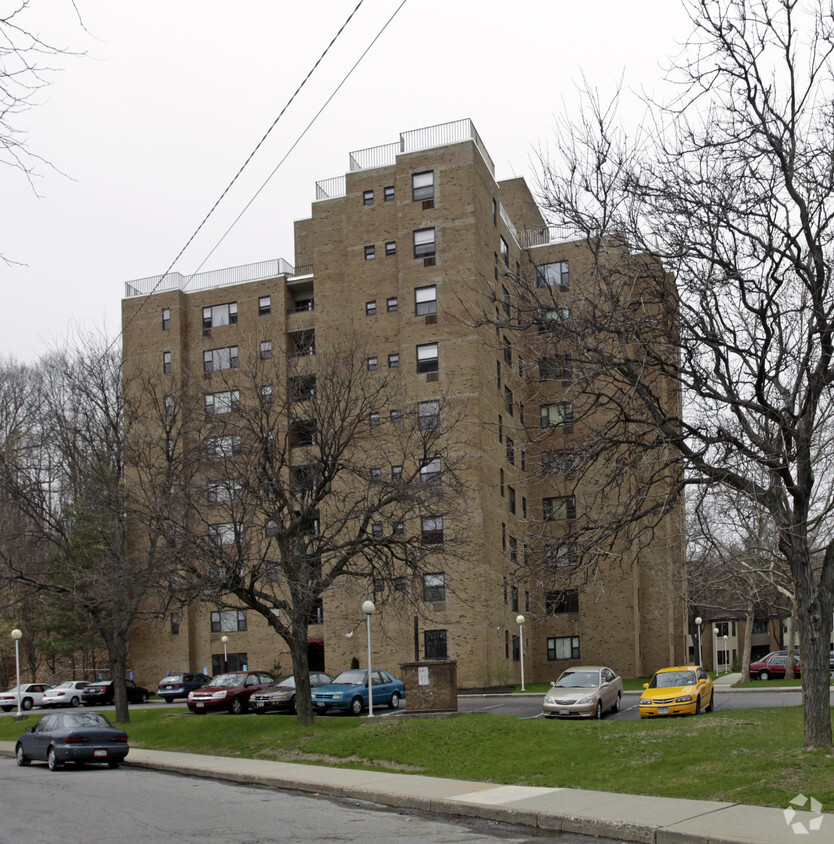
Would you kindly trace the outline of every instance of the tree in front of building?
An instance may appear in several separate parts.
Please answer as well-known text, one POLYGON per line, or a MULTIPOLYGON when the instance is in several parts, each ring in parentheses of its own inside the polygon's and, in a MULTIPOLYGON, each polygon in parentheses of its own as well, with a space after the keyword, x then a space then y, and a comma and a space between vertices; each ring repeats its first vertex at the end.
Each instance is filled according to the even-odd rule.
POLYGON ((308 641, 310 626, 321 622, 322 600, 341 585, 372 597, 376 582, 384 581, 396 595, 407 596, 425 573, 440 573, 453 550, 458 564, 468 556, 454 541, 456 502, 462 494, 460 444, 455 441, 453 412, 440 395, 418 401, 401 388, 397 372, 380 372, 356 341, 345 338, 328 350, 291 347, 286 354, 257 344, 250 350, 239 348, 207 388, 182 389, 170 404, 170 419, 183 420, 183 435, 173 450, 181 455, 181 470, 188 479, 182 504, 166 512, 171 540, 180 550, 180 570, 174 587, 181 600, 210 602, 217 606, 218 630, 239 628, 241 612, 256 611, 288 646, 297 683, 296 703, 300 723, 313 723, 309 684, 308 641))

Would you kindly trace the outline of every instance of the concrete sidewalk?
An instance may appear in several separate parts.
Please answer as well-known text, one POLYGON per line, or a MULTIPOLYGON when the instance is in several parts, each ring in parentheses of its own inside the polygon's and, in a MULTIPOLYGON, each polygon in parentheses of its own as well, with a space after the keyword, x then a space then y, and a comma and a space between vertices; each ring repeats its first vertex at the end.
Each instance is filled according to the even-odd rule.
MULTIPOLYGON (((512 786, 411 775, 159 751, 131 748, 126 765, 177 774, 368 801, 396 808, 408 808, 428 814, 475 817, 555 832, 562 831, 609 837, 622 841, 661 844, 818 844, 834 841, 834 815, 799 811, 787 820, 783 810, 719 802, 651 797, 562 788, 512 786)), ((14 757, 14 743, 0 741, 0 755, 14 757)))

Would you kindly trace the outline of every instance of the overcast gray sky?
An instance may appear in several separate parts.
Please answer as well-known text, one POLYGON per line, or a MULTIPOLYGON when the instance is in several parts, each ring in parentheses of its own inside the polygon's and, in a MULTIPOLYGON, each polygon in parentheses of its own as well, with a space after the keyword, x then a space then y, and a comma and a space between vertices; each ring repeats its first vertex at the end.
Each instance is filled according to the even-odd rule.
MULTIPOLYGON (((47 40, 86 53, 86 58, 61 58, 52 84, 17 124, 28 132, 28 145, 67 175, 40 168, 36 196, 17 171, 0 167, 0 252, 23 266, 0 266, 4 305, 0 310, 0 355, 33 360, 77 327, 118 332, 124 281, 165 271, 359 0, 246 0, 234 3, 205 0, 147 0, 143 4, 103 0, 76 0, 86 31, 80 28, 69 0, 33 0, 32 26, 47 40)), ((628 88, 659 94, 663 89, 663 65, 690 32, 679 0, 591 0, 582 4, 553 0, 408 0, 315 124, 222 244, 205 260, 225 232, 402 0, 365 0, 358 13, 207 226, 174 267, 184 274, 281 257, 294 262, 292 221, 310 216, 315 181, 346 173, 349 151, 396 141, 400 131, 471 117, 496 165, 498 179, 522 176, 535 183, 535 151, 549 142, 557 117, 574 109, 582 77, 609 94, 621 77, 628 88)), ((0 0, 0 11, 16 3, 0 0)))

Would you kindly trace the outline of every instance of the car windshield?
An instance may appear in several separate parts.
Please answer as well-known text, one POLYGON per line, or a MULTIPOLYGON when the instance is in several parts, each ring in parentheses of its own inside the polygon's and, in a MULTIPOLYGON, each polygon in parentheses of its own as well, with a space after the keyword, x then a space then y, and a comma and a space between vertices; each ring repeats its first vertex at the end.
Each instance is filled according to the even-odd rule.
POLYGON ((245 673, 230 673, 218 675, 211 680, 209 684, 210 686, 229 687, 236 687, 244 684, 246 677, 245 673))
POLYGON ((82 712, 80 713, 74 713, 61 716, 62 726, 67 729, 104 727, 108 728, 113 726, 102 714, 91 712, 82 712))
POLYGON ((367 681, 367 672, 363 670, 350 670, 341 672, 333 681, 333 684, 352 685, 364 685, 367 681))
POLYGON ((581 672, 575 671, 569 671, 563 673, 556 682, 556 687, 563 688, 580 688, 597 687, 599 684, 599 672, 585 671, 581 672))
POLYGON ((55 686, 52 690, 63 689, 69 689, 74 688, 74 683, 71 681, 66 681, 55 686))
POLYGON ((665 688, 695 685, 696 683, 695 673, 692 671, 683 670, 679 671, 666 671, 655 674, 650 683, 648 688, 665 688))
POLYGON ((290 675, 278 680, 274 685, 291 688, 295 689, 296 685, 294 675, 290 675))
POLYGON ((173 674, 175 675, 170 675, 165 678, 160 682, 164 683, 181 683, 183 680, 183 675, 177 674, 173 674))

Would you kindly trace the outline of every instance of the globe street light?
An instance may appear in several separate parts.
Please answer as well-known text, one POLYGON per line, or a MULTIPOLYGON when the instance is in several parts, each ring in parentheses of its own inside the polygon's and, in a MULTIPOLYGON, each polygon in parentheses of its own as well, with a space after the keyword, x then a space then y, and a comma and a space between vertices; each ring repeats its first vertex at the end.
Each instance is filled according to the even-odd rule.
POLYGON ((729 669, 729 657, 728 634, 723 635, 725 654, 725 673, 728 673, 729 669))
POLYGON ((366 617, 367 637, 367 673, 368 694, 369 704, 368 708, 369 712, 369 717, 373 717, 373 709, 371 659, 372 650, 371 649, 371 629, 370 624, 371 616, 375 611, 375 606, 372 601, 368 600, 362 603, 362 610, 366 617))
POLYGON ((525 692, 524 665, 524 648, 523 627, 525 620, 524 615, 519 614, 516 619, 519 626, 520 655, 521 673, 521 691, 525 692))
POLYGON ((719 629, 716 625, 713 629, 714 641, 714 670, 717 675, 718 672, 717 653, 718 641, 718 637, 720 633, 719 629))
POLYGON ((228 635, 224 635, 220 638, 224 648, 224 659, 223 668, 224 674, 228 672, 227 646, 229 639, 228 635))
POLYGON ((698 662, 699 666, 703 666, 702 656, 701 635, 701 627, 703 623, 703 619, 699 616, 694 619, 696 625, 698 634, 698 662))
POLYGON ((21 718, 21 698, 20 677, 19 642, 23 635, 20 629, 15 628, 11 632, 11 636, 15 643, 16 671, 17 710, 17 718, 21 718))

